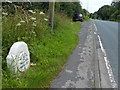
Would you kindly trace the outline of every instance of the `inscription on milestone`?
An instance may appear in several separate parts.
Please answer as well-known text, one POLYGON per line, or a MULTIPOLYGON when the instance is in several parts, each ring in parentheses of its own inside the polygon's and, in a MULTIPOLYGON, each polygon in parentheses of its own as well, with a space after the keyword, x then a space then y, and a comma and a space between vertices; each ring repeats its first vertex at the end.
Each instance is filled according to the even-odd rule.
POLYGON ((19 55, 18 60, 18 70, 22 72, 26 70, 29 65, 30 61, 29 63, 28 55, 24 52, 23 52, 19 55))

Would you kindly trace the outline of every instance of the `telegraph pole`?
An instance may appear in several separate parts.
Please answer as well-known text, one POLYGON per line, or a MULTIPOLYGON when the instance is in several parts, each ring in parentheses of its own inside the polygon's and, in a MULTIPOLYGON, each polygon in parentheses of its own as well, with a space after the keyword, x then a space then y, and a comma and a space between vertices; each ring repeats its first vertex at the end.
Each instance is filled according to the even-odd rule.
POLYGON ((88 12, 88 8, 89 0, 87 0, 87 10, 88 12))
POLYGON ((52 0, 52 2, 49 1, 49 25, 53 31, 54 25, 54 8, 55 4, 54 0, 52 0))
POLYGON ((88 10, 86 17, 87 16, 88 16, 89 9, 88 11, 89 8, 89 0, 87 0, 87 12, 88 10))

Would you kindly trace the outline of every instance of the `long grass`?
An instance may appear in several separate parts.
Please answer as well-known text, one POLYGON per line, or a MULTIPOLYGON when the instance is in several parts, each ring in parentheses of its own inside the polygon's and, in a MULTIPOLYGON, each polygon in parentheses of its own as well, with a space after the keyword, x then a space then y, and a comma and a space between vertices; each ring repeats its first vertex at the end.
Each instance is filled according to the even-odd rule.
POLYGON ((28 45, 30 51, 31 61, 32 63, 33 61, 36 65, 37 66, 30 67, 26 72, 15 75, 11 74, 10 71, 5 68, 4 67, 2 79, 3 83, 2 84, 3 88, 49 88, 52 80, 63 70, 62 66, 66 63, 68 58, 76 46, 76 45, 78 42, 78 31, 79 31, 81 27, 80 22, 72 22, 71 19, 62 14, 55 14, 55 21, 54 26, 55 24, 54 30, 51 30, 48 26, 48 22, 43 19, 48 17, 46 16, 48 15, 40 15, 38 10, 35 14, 31 14, 27 13, 26 16, 20 12, 17 12, 15 15, 11 16, 4 16, 3 19, 3 62, 5 65, 5 58, 7 55, 10 47, 14 42, 19 41, 25 41, 28 45), (36 19, 36 26, 32 26, 32 25, 34 21, 30 20, 30 16, 35 17, 36 19), (21 21, 21 17, 26 23, 21 23, 21 26, 15 26, 21 21), (28 20, 29 22, 26 21, 28 20))

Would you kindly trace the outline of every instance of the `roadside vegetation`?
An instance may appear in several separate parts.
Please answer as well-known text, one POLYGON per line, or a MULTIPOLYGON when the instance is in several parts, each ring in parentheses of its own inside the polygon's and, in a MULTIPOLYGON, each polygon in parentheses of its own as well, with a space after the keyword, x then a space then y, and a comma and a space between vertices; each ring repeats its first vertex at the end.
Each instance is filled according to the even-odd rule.
MULTIPOLYGON (((0 89, 2 89, 2 43, 0 43, 0 47, 1 45, 0 50, 0 89)), ((2 35, 2 21, 1 14, 2 6, 0 4, 0 42, 2 42, 2 37, 1 39, 2 35)))
POLYGON ((105 5, 102 7, 96 12, 92 14, 90 14, 90 17, 94 19, 100 19, 105 20, 116 21, 120 22, 120 1, 116 2, 114 1, 110 4, 112 5, 105 5))
POLYGON ((84 14, 83 10, 80 5, 79 2, 74 3, 70 2, 72 3, 56 3, 56 7, 54 20, 54 28, 55 29, 51 30, 48 23, 48 3, 3 3, 3 10, 2 15, 3 13, 2 22, 2 26, 3 30, 2 35, 3 39, 2 40, 2 87, 5 88, 49 88, 50 86, 51 81, 56 77, 63 68, 62 67, 66 62, 69 56, 72 52, 78 42, 78 31, 79 33, 81 27, 81 23, 79 22, 72 22, 71 17, 72 17, 74 13, 78 13, 82 12, 84 16, 84 14), (34 63, 34 66, 31 66, 26 72, 15 74, 14 75, 7 69, 6 58, 7 55, 12 44, 18 41, 23 41, 27 43, 29 48, 30 52, 31 63, 34 63))

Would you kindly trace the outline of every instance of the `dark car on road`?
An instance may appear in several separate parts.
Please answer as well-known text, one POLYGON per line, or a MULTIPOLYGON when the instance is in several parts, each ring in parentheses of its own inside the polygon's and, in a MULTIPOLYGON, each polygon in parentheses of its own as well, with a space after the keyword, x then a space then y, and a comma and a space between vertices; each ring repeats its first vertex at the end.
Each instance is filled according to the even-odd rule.
POLYGON ((72 21, 75 21, 73 22, 78 21, 79 21, 83 22, 83 18, 82 14, 75 14, 72 19, 72 21))

